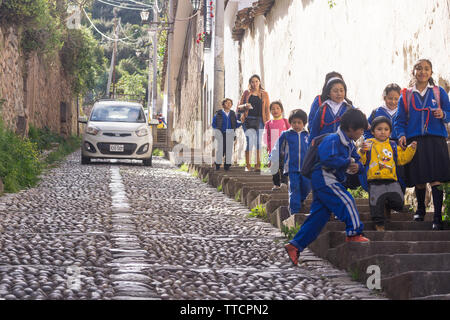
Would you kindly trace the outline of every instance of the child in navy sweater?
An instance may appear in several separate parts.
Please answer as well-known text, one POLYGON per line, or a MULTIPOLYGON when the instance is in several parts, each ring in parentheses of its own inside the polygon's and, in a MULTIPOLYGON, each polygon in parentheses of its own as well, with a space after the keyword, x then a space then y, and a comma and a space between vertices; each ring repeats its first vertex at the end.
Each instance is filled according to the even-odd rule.
POLYGON ((354 142, 359 139, 368 126, 366 117, 360 110, 351 108, 342 115, 340 126, 336 132, 325 137, 318 146, 318 160, 311 174, 311 181, 313 192, 313 202, 311 206, 310 214, 301 227, 299 231, 295 236, 285 247, 290 259, 294 265, 298 264, 299 255, 309 244, 315 240, 329 219, 332 212, 338 218, 346 224, 346 241, 359 242, 368 242, 369 240, 362 235, 363 227, 354 199, 343 185, 346 179, 346 172, 354 174, 363 172, 363 166, 360 161, 354 142))
POLYGON ((439 189, 439 184, 450 181, 450 161, 446 142, 447 134, 446 125, 450 120, 450 104, 448 95, 442 87, 436 86, 432 76, 432 62, 426 59, 421 59, 415 64, 412 72, 413 78, 410 83, 410 89, 403 89, 398 104, 398 110, 394 120, 394 127, 399 138, 398 143, 403 148, 412 141, 417 141, 417 151, 412 161, 405 166, 406 185, 410 187, 415 186, 415 190, 418 206, 414 219, 423 222, 425 213, 425 198, 426 184, 430 183, 432 190, 432 194, 434 209, 433 230, 442 230, 442 217, 443 191, 439 189))
POLYGON ((289 176, 289 210, 292 215, 300 212, 302 204, 311 190, 310 181, 299 173, 308 147, 308 134, 304 127, 307 122, 307 115, 302 109, 296 109, 291 111, 288 121, 291 127, 290 129, 282 132, 273 149, 269 158, 271 162, 271 169, 276 170, 279 166, 277 161, 282 161, 283 165, 283 174, 289 176), (284 158, 281 160, 281 154, 284 154, 284 158))
POLYGON ((216 159, 215 163, 216 169, 218 171, 223 160, 223 156, 225 156, 224 170, 228 171, 231 165, 232 161, 233 144, 235 137, 235 129, 242 125, 235 113, 231 108, 233 104, 232 100, 228 98, 222 99, 222 110, 218 110, 213 118, 212 126, 215 130, 214 135, 216 140, 218 141, 216 153, 216 159))

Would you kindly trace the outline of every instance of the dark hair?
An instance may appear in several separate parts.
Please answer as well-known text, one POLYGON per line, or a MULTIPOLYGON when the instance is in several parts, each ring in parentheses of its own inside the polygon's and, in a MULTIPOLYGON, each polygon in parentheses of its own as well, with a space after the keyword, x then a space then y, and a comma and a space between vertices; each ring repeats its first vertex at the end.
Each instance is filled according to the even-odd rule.
POLYGON ((230 101, 233 105, 233 103, 232 99, 228 98, 225 98, 221 101, 221 105, 224 106, 227 101, 230 101))
POLYGON ((304 126, 305 125, 307 124, 307 116, 306 112, 300 109, 295 109, 291 111, 288 120, 288 122, 291 124, 294 119, 298 119, 302 120, 304 126))
MULTIPOLYGON (((413 87, 416 84, 417 80, 415 76, 415 72, 417 67, 423 62, 427 62, 430 66, 432 71, 432 69, 433 69, 431 61, 428 59, 419 59, 414 65, 412 71, 412 77, 409 83, 409 87, 413 87)), ((433 78, 431 76, 428 81, 429 84, 433 86, 435 86, 435 82, 433 78)))
POLYGON ((278 104, 279 105, 282 112, 284 111, 283 105, 282 105, 281 101, 277 100, 276 101, 272 101, 270 104, 269 108, 270 112, 272 110, 272 106, 275 104, 278 104))
POLYGON ((249 91, 251 88, 251 81, 253 78, 257 78, 260 82, 260 84, 259 88, 262 90, 264 90, 264 89, 261 84, 261 80, 259 76, 260 75, 254 74, 249 78, 249 91))
POLYGON ((394 83, 390 83, 392 84, 388 84, 383 91, 383 97, 385 97, 392 91, 396 91, 399 95, 401 92, 401 87, 398 85, 394 83))
POLYGON ((343 131, 347 131, 350 129, 354 130, 361 129, 367 130, 368 128, 368 122, 365 114, 360 110, 356 108, 349 108, 342 116, 340 122, 340 126, 343 131))
POLYGON ((340 79, 344 80, 342 75, 338 72, 334 71, 327 73, 325 77, 324 86, 323 84, 322 93, 325 90, 327 83, 331 78, 335 77, 342 78, 340 79))
POLYGON ((384 123, 388 124, 389 127, 391 132, 392 132, 392 123, 390 119, 384 116, 379 116, 372 120, 371 127, 371 132, 374 132, 374 130, 379 124, 384 123))
POLYGON ((334 79, 332 80, 327 82, 324 87, 322 91, 321 97, 321 101, 325 101, 330 98, 329 97, 332 86, 338 83, 342 84, 344 86, 345 94, 344 101, 346 101, 351 107, 353 104, 351 100, 347 98, 347 87, 345 83, 342 79, 334 79))

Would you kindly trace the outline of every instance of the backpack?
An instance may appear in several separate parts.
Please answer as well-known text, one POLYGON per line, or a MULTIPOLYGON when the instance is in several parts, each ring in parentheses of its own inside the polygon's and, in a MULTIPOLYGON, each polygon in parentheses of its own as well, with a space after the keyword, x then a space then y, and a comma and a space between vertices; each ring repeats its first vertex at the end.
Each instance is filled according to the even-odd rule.
MULTIPOLYGON (((335 123, 341 120, 341 117, 338 117, 330 123, 325 123, 324 119, 325 117, 327 104, 323 104, 325 105, 320 105, 318 112, 320 114, 321 112, 320 129, 321 131, 323 127, 326 124, 326 125, 330 125, 335 123)), ((346 111, 352 107, 350 106, 346 103, 346 107, 347 109, 346 111)), ((320 102, 320 97, 319 99, 319 104, 320 102)))
MULTIPOLYGON (((415 101, 413 95, 412 89, 410 88, 403 88, 401 91, 402 98, 405 111, 408 117, 409 115, 409 105, 412 99, 413 103, 413 108, 417 110, 418 110, 415 105, 415 101)), ((440 100, 440 91, 438 86, 434 86, 433 89, 433 93, 437 103, 439 109, 440 107, 441 109, 440 100)))
POLYGON ((313 171, 316 165, 318 164, 319 160, 318 151, 318 147, 323 140, 325 138, 331 134, 332 133, 327 133, 318 136, 314 138, 311 142, 307 152, 306 153, 301 170, 300 169, 300 174, 310 179, 313 171))

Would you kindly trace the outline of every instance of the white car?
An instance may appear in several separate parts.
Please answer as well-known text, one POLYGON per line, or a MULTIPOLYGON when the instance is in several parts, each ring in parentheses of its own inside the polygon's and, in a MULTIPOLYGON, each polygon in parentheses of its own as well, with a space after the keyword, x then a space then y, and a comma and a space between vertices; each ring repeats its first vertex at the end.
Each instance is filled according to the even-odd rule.
POLYGON ((86 123, 86 128, 82 140, 82 147, 81 164, 88 164, 92 158, 138 159, 143 161, 144 166, 152 166, 152 149, 153 145, 151 129, 147 122, 142 105, 138 103, 110 100, 95 102, 88 121, 79 121, 86 123))

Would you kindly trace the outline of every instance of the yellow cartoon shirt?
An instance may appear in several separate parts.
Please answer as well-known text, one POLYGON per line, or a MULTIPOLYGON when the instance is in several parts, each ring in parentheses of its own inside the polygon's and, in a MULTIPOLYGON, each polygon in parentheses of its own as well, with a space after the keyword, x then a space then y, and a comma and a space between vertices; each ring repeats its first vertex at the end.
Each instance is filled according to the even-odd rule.
MULTIPOLYGON (((370 154, 370 159, 366 159, 369 152, 362 152, 360 148, 358 152, 361 157, 361 162, 364 166, 369 160, 369 167, 367 173, 367 181, 378 179, 383 180, 393 180, 397 181, 396 166, 392 147, 388 139, 382 142, 374 138, 365 140, 372 143, 370 154)), ((397 146, 397 165, 403 165, 409 163, 413 158, 416 150, 408 146, 405 150, 397 146)))

